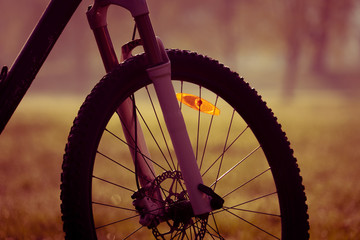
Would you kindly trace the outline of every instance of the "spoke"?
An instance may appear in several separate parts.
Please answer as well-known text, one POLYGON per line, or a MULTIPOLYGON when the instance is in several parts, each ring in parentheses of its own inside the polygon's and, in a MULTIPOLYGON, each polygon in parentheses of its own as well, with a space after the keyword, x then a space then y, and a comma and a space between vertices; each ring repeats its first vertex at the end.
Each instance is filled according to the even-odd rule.
POLYGON ((279 239, 279 240, 281 239, 277 237, 267 231, 245 219, 237 215, 226 209, 224 210, 226 211, 232 215, 240 219, 250 225, 265 233, 270 236, 274 238, 275 239, 279 239))
POLYGON ((133 212, 136 212, 136 210, 122 207, 112 205, 108 204, 101 203, 93 201, 92 200, 92 204, 104 206, 117 209, 125 210, 133 212))
MULTIPOLYGON (((111 161, 112 161, 121 166, 132 173, 134 174, 136 173, 132 170, 127 168, 116 161, 103 154, 99 152, 98 153, 111 161)), ((160 186, 159 187, 162 191, 165 196, 165 192, 168 192, 160 186)), ((138 176, 141 178, 146 179, 144 176, 138 176)), ((152 198, 153 200, 157 200, 155 198, 149 197, 152 198)), ((106 180, 101 179, 104 181, 106 180)), ((97 179, 99 179, 98 177, 97 179)), ((159 201, 158 199, 157 201, 159 201)))
POLYGON ((242 203, 234 206, 232 207, 238 207, 238 206, 246 204, 252 202, 268 197, 272 195, 277 194, 277 192, 272 192, 274 193, 271 193, 258 197, 248 201, 242 203))
MULTIPOLYGON (((196 230, 194 229, 198 229, 198 230, 202 228, 200 228, 196 225, 200 222, 201 225, 201 219, 196 219, 196 220, 193 224, 189 224, 186 228, 182 228, 181 231, 179 229, 179 233, 180 232, 182 233, 187 235, 186 231, 189 229, 190 229, 190 233, 193 227, 194 233, 194 234, 199 232, 194 231, 196 230)), ((191 234, 190 236, 192 236, 191 234)))
MULTIPOLYGON (((136 111, 136 108, 135 97, 133 93, 130 98, 132 101, 133 108, 133 112, 135 128, 135 137, 134 141, 135 145, 135 149, 139 149, 140 150, 138 147, 138 123, 136 111)), ((136 153, 135 152, 134 157, 135 173, 135 178, 137 189, 140 190, 139 175, 139 169, 138 154, 136 153)), ((145 161, 148 167, 154 177, 155 177, 155 173, 154 172, 153 173, 151 168, 146 161, 145 161)), ((142 158, 145 160, 144 157, 142 158)), ((131 137, 131 134, 130 135, 131 137)))
MULTIPOLYGON (((198 160, 198 155, 199 145, 200 129, 200 121, 201 117, 200 119, 201 110, 200 112, 201 107, 201 103, 200 102, 198 113, 197 129, 196 140, 196 148, 195 159, 198 160)), ((199 97, 201 100, 201 86, 199 86, 199 97)))
MULTIPOLYGON (((142 153, 137 144, 137 138, 138 136, 137 131, 139 122, 138 122, 136 117, 137 115, 135 111, 135 102, 134 95, 132 95, 131 102, 132 100, 135 129, 135 140, 133 136, 133 135, 119 113, 118 114, 120 120, 124 129, 125 128, 127 135, 131 140, 135 145, 136 146, 132 146, 128 141, 131 141, 129 140, 125 141, 121 141, 124 142, 135 152, 130 154, 134 154, 134 158, 133 158, 135 165, 135 172, 136 182, 138 186, 139 189, 140 187, 138 183, 138 179, 137 168, 138 170, 137 163, 138 163, 137 158, 137 154, 140 154, 148 168, 148 170, 149 170, 155 179, 156 175, 155 173, 154 173, 152 168, 147 161, 147 159, 151 161, 153 163, 157 165, 156 163, 147 156, 142 153)), ((118 139, 120 139, 120 138, 111 132, 109 131, 112 135, 118 139)), ((158 167, 162 168, 161 166, 158 167)))
MULTIPOLYGON (((138 150, 140 149, 136 149, 136 152, 140 154, 141 154, 141 155, 144 159, 145 161, 145 158, 150 161, 154 164, 160 168, 165 171, 167 171, 167 169, 166 169, 160 165, 150 158, 146 156, 142 153, 138 150)), ((113 133, 107 129, 104 130, 106 131, 114 137, 125 144, 133 150, 135 150, 135 148, 127 143, 127 142, 123 140, 115 134, 113 133)), ((154 176, 155 178, 155 175, 154 176)))
POLYGON ((201 229, 201 225, 200 227, 198 226, 199 222, 200 221, 196 221, 193 225, 192 227, 193 227, 194 234, 197 238, 199 234, 199 233, 201 229))
POLYGON ((211 226, 209 223, 208 226, 213 229, 214 232, 217 233, 220 239, 223 239, 220 234, 220 232, 218 228, 216 220, 214 216, 213 212, 211 212, 211 215, 213 219, 215 226, 216 229, 212 228, 211 226))
MULTIPOLYGON (((211 115, 211 117, 208 130, 207 133, 207 134, 204 146, 203 153, 201 159, 200 168, 199 166, 200 172, 202 167, 202 166, 206 150, 208 142, 209 137, 213 122, 214 116, 215 115, 211 115)), ((219 97, 217 94, 216 99, 214 104, 215 108, 217 106, 217 102, 219 97)))
POLYGON ((271 169, 269 166, 269 168, 257 175, 241 185, 230 192, 224 195, 222 198, 224 198, 231 194, 239 189, 243 187, 249 183, 253 181, 261 176, 265 173, 269 171, 271 169))
POLYGON ((114 137, 118 139, 117 140, 121 141, 123 143, 129 147, 131 147, 133 150, 134 148, 130 146, 127 142, 119 137, 111 131, 106 128, 105 129, 106 133, 107 132, 114 137))
MULTIPOLYGON (((235 111, 235 109, 233 109, 232 117, 231 117, 226 138, 224 145, 223 154, 222 154, 219 166, 217 173, 216 179, 220 178, 219 177, 219 176, 221 169, 225 152, 227 148, 227 144, 230 133, 231 128, 234 117, 235 111)), ((213 187, 213 190, 215 190, 217 181, 215 181, 215 183, 213 187)))
MULTIPOLYGON (((184 85, 183 87, 184 83, 185 82, 181 81, 181 88, 180 86, 181 90, 180 88, 181 97, 180 106, 179 106, 181 113, 182 111, 182 101, 183 91, 184 85)), ((176 170, 179 170, 179 163, 177 160, 177 163, 176 170)))
POLYGON ((145 226, 140 226, 139 228, 135 230, 123 239, 124 240, 128 239, 130 237, 136 233, 137 232, 145 226))
POLYGON ((257 147, 246 156, 237 163, 227 171, 220 177, 216 179, 216 181, 212 184, 209 186, 212 187, 214 185, 218 184, 216 183, 218 182, 224 177, 232 171, 239 165, 242 163, 258 150, 260 147, 260 145, 257 147))
POLYGON ((116 221, 106 224, 96 227, 95 228, 96 230, 112 225, 122 222, 138 217, 139 217, 139 215, 136 215, 129 217, 116 221))
MULTIPOLYGON (((172 167, 169 162, 162 149, 160 145, 156 139, 153 133, 150 128, 145 119, 141 113, 137 107, 137 109, 139 114, 141 118, 152 138, 157 146, 158 149, 164 158, 166 162, 170 169, 171 170, 173 170, 172 167)), ((167 147, 168 149, 168 146, 167 147)), ((171 159, 171 156, 170 157, 171 159)))
POLYGON ((232 145, 233 147, 233 145, 243 134, 249 127, 247 126, 233 141, 225 150, 225 151, 221 153, 219 157, 214 161, 202 175, 203 178, 205 174, 215 165, 217 161, 221 159, 221 158, 225 153, 225 152, 229 150, 232 145))
POLYGON ((274 193, 270 193, 253 199, 237 204, 231 207, 228 207, 224 206, 223 209, 216 211, 212 212, 215 214, 225 211, 227 209, 232 209, 249 203, 265 198, 275 194, 277 194, 277 192, 272 192, 274 193))
POLYGON ((207 231, 208 235, 210 235, 212 239, 218 239, 216 238, 223 239, 225 238, 221 237, 221 236, 217 228, 217 225, 216 228, 217 229, 213 228, 210 224, 206 225, 214 232, 217 234, 215 234, 211 233, 207 228, 206 233, 207 231))
MULTIPOLYGON (((175 239, 176 236, 178 240, 179 239, 183 239, 184 237, 183 230, 177 230, 173 236, 173 233, 171 233, 172 237, 171 239, 175 239)), ((188 237, 187 238, 188 240, 188 237)))
POLYGON ((183 89, 183 81, 181 81, 181 85, 180 90, 181 96, 180 107, 179 105, 181 111, 182 109, 182 103, 183 89))
POLYGON ((102 178, 97 177, 93 175, 93 178, 97 179, 101 181, 115 186, 126 190, 131 192, 135 193, 135 191, 126 187, 120 185, 109 181, 102 178))
POLYGON ((281 215, 279 214, 268 213, 264 212, 256 211, 245 209, 238 208, 234 207, 230 208, 226 208, 229 209, 235 210, 239 211, 252 213, 257 214, 271 216, 276 217, 280 217, 281 219, 281 215))
MULTIPOLYGON (((106 227, 112 225, 128 220, 141 216, 138 214, 130 217, 129 217, 116 221, 106 224, 100 226, 95 228, 96 229, 98 229, 106 227)), ((103 204, 94 202, 92 203, 106 206, 110 206, 112 205, 103 204)), ((158 208, 153 210, 152 211, 147 213, 147 214, 151 214, 151 212, 154 212, 162 208, 158 208)), ((121 208, 123 209, 131 211, 135 211, 136 213, 136 210, 127 209, 125 208, 121 208)), ((117 208, 120 208, 118 207, 114 206, 117 208)), ((141 227, 143 227, 142 225, 141 227)))
MULTIPOLYGON (((270 193, 253 199, 249 200, 245 202, 240 203, 230 207, 224 206, 223 207, 223 208, 212 212, 214 215, 220 213, 221 213, 229 209, 239 210, 241 209, 236 207, 238 207, 255 201, 268 197, 272 195, 277 194, 277 192, 272 192, 274 193, 270 193)), ((279 216, 279 215, 274 214, 275 216, 279 216)), ((281 214, 280 216, 281 217, 281 214)))
MULTIPOLYGON (((137 153, 141 154, 145 161, 145 158, 147 159, 154 164, 163 170, 166 171, 166 169, 162 167, 162 166, 155 162, 151 159, 140 152, 138 148, 137 149, 137 153)), ((107 132, 117 139, 124 143, 128 146, 134 150, 134 147, 133 147, 127 143, 115 134, 107 129, 105 129, 107 132)), ((141 178, 146 180, 148 179, 141 175, 137 177, 141 178)), ((150 170, 150 166, 149 166, 147 161, 144 162, 146 163, 150 170)), ((160 187, 164 194, 164 189, 161 188, 161 185, 160 187)), ((154 173, 151 171, 154 176, 154 178, 156 177, 154 173)), ((133 172, 132 170, 131 172, 135 174, 134 170, 133 172)), ((106 156, 102 154, 102 155, 106 157, 106 156)), ((115 162, 117 162, 116 160, 115 162)))
POLYGON ((98 154, 109 160, 125 169, 134 174, 135 174, 135 172, 127 167, 123 165, 117 161, 100 152, 98 150, 97 152, 98 154))

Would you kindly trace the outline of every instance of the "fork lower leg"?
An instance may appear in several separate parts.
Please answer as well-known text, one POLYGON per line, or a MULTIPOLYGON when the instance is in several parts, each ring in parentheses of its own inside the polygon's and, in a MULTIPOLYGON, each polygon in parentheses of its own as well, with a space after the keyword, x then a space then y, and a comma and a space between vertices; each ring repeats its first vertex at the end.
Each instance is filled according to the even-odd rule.
POLYGON ((166 53, 160 41, 160 44, 154 43, 155 37, 153 30, 152 31, 150 20, 148 15, 143 15, 135 19, 139 32, 144 44, 145 53, 147 54, 150 62, 154 67, 147 69, 148 74, 153 83, 163 114, 165 121, 182 173, 187 190, 195 216, 207 213, 211 211, 211 209, 208 196, 202 192, 198 190, 198 186, 203 184, 202 179, 187 131, 183 117, 178 104, 173 86, 171 82, 171 70, 170 61, 166 58, 165 60, 166 53))

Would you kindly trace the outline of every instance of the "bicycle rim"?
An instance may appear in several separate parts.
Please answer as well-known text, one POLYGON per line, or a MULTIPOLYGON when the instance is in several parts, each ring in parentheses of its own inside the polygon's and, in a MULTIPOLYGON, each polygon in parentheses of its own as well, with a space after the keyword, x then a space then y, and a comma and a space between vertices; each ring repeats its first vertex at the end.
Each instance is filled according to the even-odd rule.
MULTIPOLYGON (((169 218, 155 227, 148 228, 139 224, 139 212, 134 208, 131 196, 138 191, 135 179, 135 168, 121 126, 121 122, 115 110, 122 100, 133 95, 135 98, 137 117, 142 127, 155 171, 154 177, 161 180, 157 187, 161 191, 166 207, 170 208, 174 205, 182 211, 180 202, 188 199, 177 161, 161 113, 153 87, 145 75, 136 73, 132 78, 115 87, 107 83, 95 88, 97 93, 85 105, 86 110, 78 120, 101 114, 93 130, 87 127, 86 131, 92 131, 89 145, 84 144, 83 148, 92 148, 84 159, 87 163, 84 172, 87 193, 82 201, 87 203, 84 209, 87 215, 78 221, 88 222, 88 228, 100 239, 211 239, 296 239, 285 237, 303 232, 299 239, 306 239, 308 228, 304 193, 297 167, 288 143, 271 112, 260 99, 254 90, 250 89, 239 77, 222 66, 208 59, 204 67, 215 63, 218 68, 216 77, 210 68, 207 73, 185 62, 192 58, 185 59, 183 63, 174 59, 173 64, 173 84, 176 92, 183 96, 192 96, 188 102, 180 98, 179 104, 184 117, 197 161, 205 185, 210 187, 225 200, 223 207, 210 213, 205 220, 195 217, 169 218), (113 92, 120 91, 119 95, 107 96, 102 101, 109 106, 105 108, 99 106, 94 111, 91 101, 96 102, 109 92, 110 85, 113 92), (195 102, 208 103, 213 112, 198 108, 195 102), (290 204, 289 199, 297 198, 298 194, 301 198, 290 204), (284 170, 290 170, 290 174, 284 174, 284 170), (303 208, 291 213, 300 206, 303 208), (94 112, 86 117, 88 111, 94 112)), ((201 65, 205 58, 198 56, 194 61, 201 65)), ((119 77, 114 74, 108 78, 115 79, 119 77)), ((73 148, 66 155, 72 155, 73 148)))

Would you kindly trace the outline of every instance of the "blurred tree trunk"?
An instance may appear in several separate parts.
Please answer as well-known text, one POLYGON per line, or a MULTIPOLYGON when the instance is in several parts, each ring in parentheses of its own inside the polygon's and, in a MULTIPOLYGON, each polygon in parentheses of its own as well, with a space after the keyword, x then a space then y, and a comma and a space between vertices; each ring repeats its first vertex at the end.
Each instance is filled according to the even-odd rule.
POLYGON ((311 69, 313 73, 321 75, 326 71, 326 61, 328 46, 330 27, 331 29, 331 12, 332 6, 334 2, 333 0, 326 1, 322 1, 319 7, 318 11, 319 21, 316 27, 312 29, 311 36, 314 48, 314 52, 312 64, 311 69))
POLYGON ((219 32, 221 35, 223 50, 223 54, 225 59, 230 65, 235 66, 237 65, 237 47, 240 40, 236 30, 236 20, 235 22, 236 16, 236 6, 239 1, 237 0, 227 0, 226 2, 220 1, 219 12, 219 25, 220 27, 219 32))
POLYGON ((296 85, 299 66, 299 61, 301 56, 301 52, 303 44, 305 32, 305 5, 304 1, 300 0, 289 0, 286 4, 284 17, 285 25, 285 39, 287 48, 286 57, 286 64, 284 84, 283 91, 283 95, 288 98, 293 97, 296 85))
POLYGON ((342 84, 337 77, 331 77, 331 74, 339 69, 331 69, 331 62, 339 65, 343 64, 344 50, 343 46, 347 43, 348 39, 349 23, 352 9, 355 3, 355 0, 344 0, 340 1, 334 0, 328 0, 326 1, 320 1, 316 9, 318 18, 316 22, 311 25, 313 25, 310 32, 310 37, 313 47, 313 54, 310 69, 313 73, 321 77, 326 77, 326 84, 335 87, 337 87, 342 84))

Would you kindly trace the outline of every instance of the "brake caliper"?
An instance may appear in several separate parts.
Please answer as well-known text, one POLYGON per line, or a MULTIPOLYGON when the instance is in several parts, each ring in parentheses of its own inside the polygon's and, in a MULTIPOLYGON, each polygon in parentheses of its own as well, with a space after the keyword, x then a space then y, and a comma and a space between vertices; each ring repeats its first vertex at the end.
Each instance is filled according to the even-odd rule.
POLYGON ((151 228, 155 227, 161 222, 164 215, 164 205, 159 192, 156 192, 156 188, 153 187, 154 182, 147 184, 147 187, 142 188, 137 192, 132 195, 133 200, 134 198, 133 204, 136 209, 140 215, 139 223, 144 226, 151 228))

